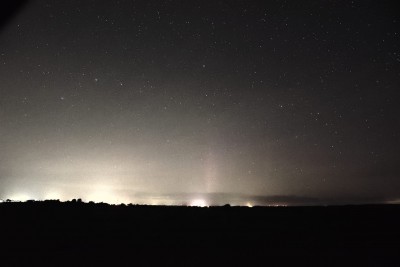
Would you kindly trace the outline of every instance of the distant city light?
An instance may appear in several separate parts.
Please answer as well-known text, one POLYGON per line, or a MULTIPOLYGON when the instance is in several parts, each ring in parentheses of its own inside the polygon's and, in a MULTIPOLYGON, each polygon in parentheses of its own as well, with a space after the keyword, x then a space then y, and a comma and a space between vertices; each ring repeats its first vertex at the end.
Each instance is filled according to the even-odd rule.
POLYGON ((29 195, 25 193, 18 193, 14 195, 12 195, 7 199, 9 199, 13 201, 25 201, 33 199, 35 199, 29 195))
POLYGON ((203 207, 207 206, 207 202, 203 199, 196 199, 191 201, 189 206, 203 207))
POLYGON ((253 208, 253 204, 249 202, 248 203, 247 201, 246 206, 251 208, 252 206, 253 208))
POLYGON ((160 205, 160 202, 155 200, 152 200, 150 203, 150 205, 154 205, 155 206, 160 205))
POLYGON ((53 191, 49 191, 51 192, 47 192, 44 197, 45 200, 62 200, 62 196, 59 192, 53 191))

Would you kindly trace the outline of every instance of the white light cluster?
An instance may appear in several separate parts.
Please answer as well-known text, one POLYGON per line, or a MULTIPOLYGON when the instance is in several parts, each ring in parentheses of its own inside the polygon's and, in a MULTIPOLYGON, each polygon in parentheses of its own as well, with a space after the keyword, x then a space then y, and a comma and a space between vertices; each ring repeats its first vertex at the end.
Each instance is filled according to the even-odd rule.
POLYGON ((195 199, 191 201, 189 206, 202 207, 208 206, 207 202, 203 199, 195 199))

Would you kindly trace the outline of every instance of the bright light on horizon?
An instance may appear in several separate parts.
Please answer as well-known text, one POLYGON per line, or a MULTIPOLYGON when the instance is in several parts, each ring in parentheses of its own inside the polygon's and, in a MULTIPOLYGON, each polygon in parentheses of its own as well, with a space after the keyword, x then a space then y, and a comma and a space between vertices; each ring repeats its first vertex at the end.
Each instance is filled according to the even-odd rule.
POLYGON ((253 208, 253 204, 249 202, 248 203, 247 201, 246 206, 251 208, 252 206, 253 208))
POLYGON ((49 191, 51 192, 47 192, 44 197, 44 200, 63 200, 63 197, 59 192, 55 191, 49 191))
POLYGON ((5 199, 9 199, 13 201, 25 201, 33 199, 35 199, 29 195, 25 193, 18 193, 13 195, 12 195, 9 197, 5 199))
POLYGON ((102 185, 98 185, 93 188, 88 195, 82 198, 85 201, 102 202, 110 204, 119 204, 123 203, 126 204, 133 203, 132 199, 129 198, 123 194, 117 192, 112 186, 102 185))
POLYGON ((195 199, 191 201, 189 206, 202 207, 208 206, 207 202, 203 199, 195 199))

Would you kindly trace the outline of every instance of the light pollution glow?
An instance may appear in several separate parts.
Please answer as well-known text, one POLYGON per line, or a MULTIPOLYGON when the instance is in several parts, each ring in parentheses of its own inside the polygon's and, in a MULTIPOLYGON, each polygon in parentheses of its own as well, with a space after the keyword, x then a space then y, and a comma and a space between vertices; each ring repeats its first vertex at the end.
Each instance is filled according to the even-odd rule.
POLYGON ((397 9, 386 1, 347 1, 338 9, 336 1, 325 1, 323 6, 310 1, 290 1, 284 5, 276 1, 200 1, 195 6, 187 1, 100 1, 41 1, 30 1, 2 29, 0 36, 0 198, 31 199, 55 198, 64 200, 80 198, 85 201, 122 202, 151 204, 214 205, 262 205, 358 203, 381 203, 387 200, 400 198, 400 166, 397 161, 400 146, 398 130, 399 74, 398 36, 399 22, 397 9))

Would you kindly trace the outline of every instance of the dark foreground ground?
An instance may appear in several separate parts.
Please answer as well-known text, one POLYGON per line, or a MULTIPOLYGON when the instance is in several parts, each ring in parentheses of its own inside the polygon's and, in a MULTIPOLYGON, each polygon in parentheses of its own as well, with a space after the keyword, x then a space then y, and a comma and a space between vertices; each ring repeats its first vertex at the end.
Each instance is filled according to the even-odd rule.
POLYGON ((114 206, 103 204, 92 204, 65 202, 0 203, 0 266, 61 266, 97 266, 101 265, 118 266, 266 266, 288 265, 292 266, 400 266, 400 205, 337 206, 327 207, 214 207, 210 208, 143 206, 114 206))

